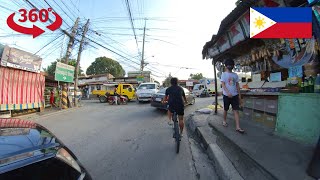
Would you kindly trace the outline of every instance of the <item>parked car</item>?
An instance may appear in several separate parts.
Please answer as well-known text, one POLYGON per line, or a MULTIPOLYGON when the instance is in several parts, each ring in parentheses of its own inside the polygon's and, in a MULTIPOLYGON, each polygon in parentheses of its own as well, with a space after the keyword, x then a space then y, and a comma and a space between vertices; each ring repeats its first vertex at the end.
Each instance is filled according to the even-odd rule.
POLYGON ((159 90, 159 85, 156 83, 141 83, 137 89, 136 93, 136 97, 138 102, 147 101, 151 101, 152 96, 159 90))
POLYGON ((63 180, 92 180, 91 176, 81 164, 75 155, 56 137, 48 130, 37 123, 16 119, 0 119, 0 179, 7 180, 23 180, 27 179, 38 180, 54 180, 58 179, 63 180))
MULTIPOLYGON (((74 87, 70 86, 72 87, 69 87, 68 96, 74 96, 74 87)), ((77 89, 76 92, 76 96, 78 97, 82 97, 82 93, 80 89, 77 89)))
MULTIPOLYGON (((167 110, 167 104, 163 104, 162 101, 164 99, 166 90, 168 88, 164 88, 152 96, 151 105, 151 106, 155 107, 159 109, 163 109, 167 110)), ((187 100, 189 104, 185 104, 185 106, 189 105, 193 105, 195 102, 195 96, 187 89, 182 87, 186 96, 187 100)))

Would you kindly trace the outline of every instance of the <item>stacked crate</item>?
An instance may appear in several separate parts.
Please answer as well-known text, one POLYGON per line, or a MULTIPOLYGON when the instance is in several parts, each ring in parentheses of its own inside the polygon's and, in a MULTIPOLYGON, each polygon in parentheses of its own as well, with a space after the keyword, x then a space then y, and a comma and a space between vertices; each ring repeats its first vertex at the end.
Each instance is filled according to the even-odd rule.
POLYGON ((244 103, 242 113, 241 111, 240 116, 242 120, 253 121, 268 127, 273 128, 275 127, 276 123, 276 116, 278 109, 278 103, 276 99, 272 99, 249 96, 245 96, 243 101, 244 103))

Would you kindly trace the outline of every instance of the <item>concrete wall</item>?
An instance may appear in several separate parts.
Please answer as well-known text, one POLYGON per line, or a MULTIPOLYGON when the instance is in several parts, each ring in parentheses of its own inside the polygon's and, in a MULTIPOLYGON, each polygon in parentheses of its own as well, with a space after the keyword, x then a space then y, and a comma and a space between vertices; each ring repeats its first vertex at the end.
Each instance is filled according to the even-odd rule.
POLYGON ((275 132, 280 135, 305 144, 315 145, 316 144, 320 134, 320 94, 308 93, 293 94, 287 93, 282 93, 279 97, 278 115, 275 132))

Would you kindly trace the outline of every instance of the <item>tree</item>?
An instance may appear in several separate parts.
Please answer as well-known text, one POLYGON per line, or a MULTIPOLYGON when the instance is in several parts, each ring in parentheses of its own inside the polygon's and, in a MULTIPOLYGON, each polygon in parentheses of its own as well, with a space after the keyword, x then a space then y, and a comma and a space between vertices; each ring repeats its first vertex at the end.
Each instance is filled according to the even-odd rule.
POLYGON ((194 74, 190 74, 190 78, 194 80, 199 80, 204 78, 202 74, 203 73, 198 73, 194 74))
POLYGON ((104 57, 99 57, 95 59, 95 60, 88 68, 86 72, 87 75, 92 75, 109 73, 113 75, 115 77, 120 77, 125 75, 125 72, 121 65, 116 61, 110 58, 104 57))
MULTIPOLYGON (((48 73, 49 76, 54 76, 55 74, 56 66, 57 62, 62 62, 62 59, 58 59, 55 61, 50 63, 52 64, 47 67, 48 68, 43 68, 43 70, 47 73, 48 73)), ((70 59, 68 62, 68 64, 74 66, 75 68, 76 64, 76 60, 74 59, 70 59)), ((80 66, 79 75, 83 74, 83 70, 81 68, 80 66)))
POLYGON ((163 83, 164 88, 165 87, 168 87, 172 84, 170 82, 172 77, 171 74, 171 72, 168 77, 167 77, 163 83))

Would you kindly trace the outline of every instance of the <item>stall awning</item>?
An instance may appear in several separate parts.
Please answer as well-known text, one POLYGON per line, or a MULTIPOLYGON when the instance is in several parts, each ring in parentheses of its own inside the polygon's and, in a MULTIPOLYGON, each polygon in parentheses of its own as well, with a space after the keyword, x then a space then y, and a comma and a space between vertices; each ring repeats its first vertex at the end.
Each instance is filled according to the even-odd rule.
POLYGON ((0 111, 9 110, 15 110, 28 109, 39 108, 42 104, 44 99, 45 77, 39 73, 35 73, 6 67, 0 67, 0 73, 1 77, 0 82, 0 111))

